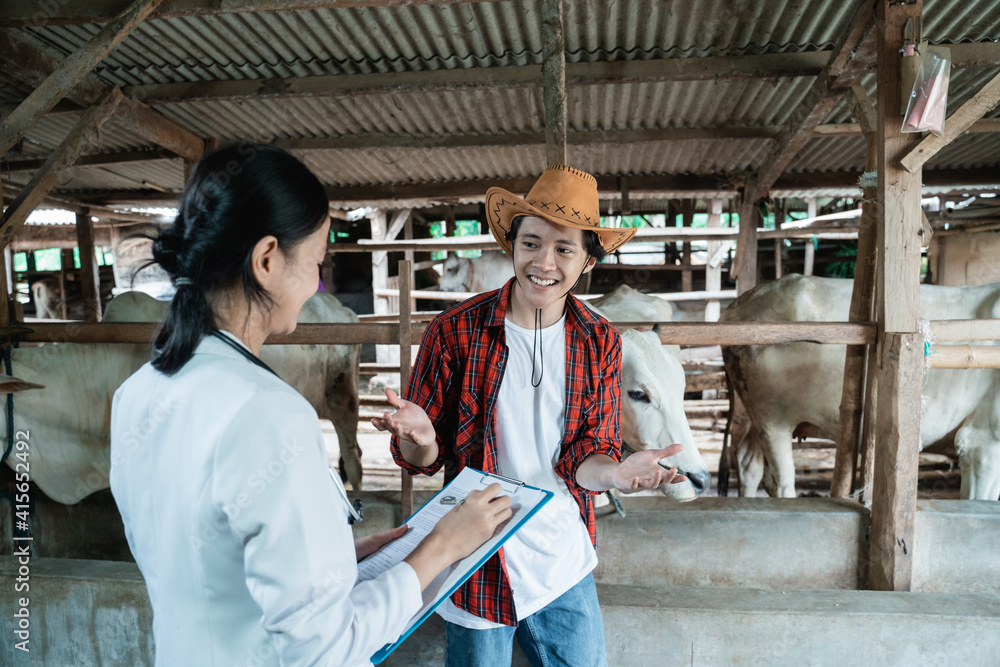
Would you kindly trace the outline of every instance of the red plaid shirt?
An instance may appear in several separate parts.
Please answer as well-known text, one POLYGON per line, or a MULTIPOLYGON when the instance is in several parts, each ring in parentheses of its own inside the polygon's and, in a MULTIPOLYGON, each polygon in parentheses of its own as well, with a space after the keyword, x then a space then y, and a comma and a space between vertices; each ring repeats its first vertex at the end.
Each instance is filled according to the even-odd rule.
MULTIPOLYGON (((426 329, 410 380, 406 398, 423 408, 435 426, 440 453, 436 462, 425 468, 412 466, 401 457, 397 438, 392 438, 391 449, 395 462, 412 473, 435 474, 444 464, 447 482, 466 466, 498 474, 495 422, 495 407, 508 356, 503 322, 513 279, 502 289, 476 296, 438 315, 426 329)), ((576 500, 592 541, 596 546, 596 531, 591 496, 595 493, 576 484, 576 468, 589 456, 600 453, 620 461, 621 444, 619 423, 621 347, 619 335, 609 323, 570 295, 566 302, 566 368, 565 425, 555 472, 563 479, 576 500)), ((517 622, 512 595, 501 549, 451 597, 457 607, 493 622, 516 626, 517 622)))

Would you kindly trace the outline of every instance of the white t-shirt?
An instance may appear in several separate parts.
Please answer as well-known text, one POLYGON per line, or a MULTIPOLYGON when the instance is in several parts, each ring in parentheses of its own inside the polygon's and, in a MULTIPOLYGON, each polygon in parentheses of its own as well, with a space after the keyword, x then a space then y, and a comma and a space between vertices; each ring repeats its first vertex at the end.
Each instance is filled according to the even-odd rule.
MULTIPOLYGON (((528 617, 573 587, 597 565, 597 557, 576 501, 554 469, 559 457, 565 417, 565 388, 566 342, 565 317, 541 331, 541 343, 535 351, 535 332, 505 321, 508 358, 497 401, 496 414, 497 453, 500 474, 518 479, 527 484, 552 491, 556 495, 540 511, 504 544, 504 554, 518 620, 528 617), (532 386, 532 357, 534 349, 536 380, 541 375, 539 387, 532 386)), ((438 608, 441 616, 451 622, 473 629, 504 627, 458 608, 449 599, 438 608)))

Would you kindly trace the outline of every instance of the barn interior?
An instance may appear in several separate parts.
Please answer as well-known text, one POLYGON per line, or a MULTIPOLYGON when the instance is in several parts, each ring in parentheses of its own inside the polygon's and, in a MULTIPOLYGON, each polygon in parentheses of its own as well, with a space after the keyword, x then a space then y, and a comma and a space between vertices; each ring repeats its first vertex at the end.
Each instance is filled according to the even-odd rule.
MULTIPOLYGON (((1000 652, 996 526, 996 502, 918 498, 918 488, 956 499, 960 471, 951 460, 919 454, 920 388, 924 367, 988 368, 1000 321, 936 328, 933 342, 921 328, 918 284, 981 285, 1000 281, 1000 3, 935 0, 816 1, 530 0, 135 0, 5 1, 0 8, 0 180, 3 202, 0 320, 6 345, 53 342, 146 343, 152 329, 99 323, 112 294, 137 286, 167 297, 170 283, 154 266, 137 273, 150 251, 137 234, 170 224, 187 175, 200 156, 218 147, 252 141, 290 149, 325 185, 334 222, 322 284, 361 317, 360 328, 305 332, 289 342, 363 344, 362 374, 405 378, 428 313, 462 297, 441 295, 435 272, 449 255, 468 259, 496 246, 485 225, 484 194, 492 186, 524 194, 547 164, 570 164, 597 176, 604 225, 640 227, 635 241, 600 264, 581 293, 603 294, 623 283, 671 301, 676 318, 660 327, 661 341, 687 349, 689 417, 721 441, 729 399, 722 367, 704 348, 797 341, 851 345, 843 399, 852 412, 837 443, 824 439, 823 472, 797 482, 829 498, 702 498, 679 507, 649 497, 625 499, 628 516, 602 515, 599 581, 612 665, 660 664, 665 648, 693 664, 904 664, 914 654, 986 665, 1000 652), (791 273, 854 278, 851 319, 826 329, 793 322, 772 330, 716 321, 737 295, 791 273), (951 61, 943 135, 903 131, 907 45, 947 47, 951 61), (56 292, 54 319, 85 323, 42 323, 31 294, 37 284, 56 292), (926 344, 945 351, 960 342, 971 351, 925 358, 926 344), (738 643, 720 616, 751 628, 738 643), (863 625, 875 630, 860 653, 853 630, 863 625), (637 628, 656 628, 655 642, 637 628), (679 545, 669 536, 695 534, 679 545)), ((152 664, 151 612, 106 491, 75 505, 52 503, 36 490, 31 531, 18 532, 8 489, 0 554, 14 553, 16 537, 32 537, 39 646, 52 663, 97 664, 152 664), (86 641, 64 635, 60 627, 78 627, 86 641)), ((372 529, 403 520, 426 496, 392 471, 390 491, 371 491, 372 529)), ((431 624, 385 664, 436 664, 441 654, 440 627, 431 624)), ((386 407, 375 391, 362 387, 362 418, 386 407)), ((5 554, 0 579, 12 588, 18 566, 5 554)))

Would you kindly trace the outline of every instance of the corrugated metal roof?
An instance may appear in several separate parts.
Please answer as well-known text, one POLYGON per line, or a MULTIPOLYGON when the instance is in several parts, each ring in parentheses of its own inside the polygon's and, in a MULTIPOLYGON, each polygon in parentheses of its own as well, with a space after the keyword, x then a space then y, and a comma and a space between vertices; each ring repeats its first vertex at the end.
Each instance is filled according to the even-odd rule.
MULTIPOLYGON (((529 0, 229 14, 154 20, 141 24, 96 70, 108 84, 136 85, 176 81, 278 78, 327 74, 344 75, 541 64, 540 2, 529 0)), ((697 4, 680 0, 581 0, 564 3, 568 63, 801 52, 831 49, 849 24, 858 3, 808 0, 706 0, 697 4)), ((372 136, 439 137, 543 132, 543 113, 540 87, 495 88, 443 92, 173 103, 156 107, 163 115, 199 135, 223 141, 372 136)), ((811 76, 768 79, 611 83, 568 88, 568 131, 595 131, 733 126, 756 127, 785 124, 813 83, 811 76)), ((543 145, 513 147, 335 150, 305 151, 301 154, 327 184, 354 185, 523 177, 535 174, 545 165, 543 145)), ((605 143, 569 147, 569 161, 599 174, 722 174, 753 170, 766 153, 768 139, 715 139, 617 145, 605 143)), ((985 41, 1000 38, 1000 3, 969 3, 965 0, 924 0, 924 34, 936 42, 985 41)), ((132 189, 130 179, 173 191, 180 189, 179 161, 73 169, 63 189, 132 189)), ((851 171, 863 167, 864 147, 860 137, 838 136, 810 140, 791 164, 790 171, 851 171)), ((1000 166, 996 135, 969 135, 935 157, 930 166, 1000 166)), ((63 55, 72 52, 98 32, 100 24, 27 27, 13 30, 63 55)), ((73 127, 77 114, 49 114, 25 136, 24 156, 48 154, 73 127)), ((953 111, 997 72, 993 70, 954 70, 948 111, 953 111)), ((106 125, 95 153, 148 147, 144 139, 111 124, 106 125)), ((0 76, 0 103, 16 102, 27 92, 0 76)), ((851 122, 849 109, 842 101, 824 122, 851 122)), ((876 77, 867 73, 861 83, 873 94, 876 77)))
MULTIPOLYGON (((150 189, 150 185, 172 192, 179 192, 183 186, 183 164, 180 159, 174 160, 159 160, 102 165, 80 166, 66 170, 58 188, 63 194, 104 190, 127 191, 139 192, 150 189)), ((32 174, 27 172, 15 172, 5 176, 5 180, 21 186, 28 182, 32 174)))
MULTIPOLYGON (((73 129, 77 124, 82 113, 68 112, 46 114, 24 136, 24 157, 48 156, 73 129)), ((130 131, 121 129, 111 120, 103 125, 87 154, 123 151, 135 148, 149 147, 149 142, 130 131)))

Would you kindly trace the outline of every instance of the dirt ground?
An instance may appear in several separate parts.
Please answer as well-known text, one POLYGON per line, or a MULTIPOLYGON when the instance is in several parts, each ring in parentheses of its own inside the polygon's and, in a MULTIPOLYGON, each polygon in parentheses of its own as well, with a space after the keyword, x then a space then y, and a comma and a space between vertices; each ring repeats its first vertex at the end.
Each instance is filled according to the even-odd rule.
MULTIPOLYGON (((359 424, 358 440, 362 450, 362 464, 364 472, 363 486, 365 490, 394 490, 399 488, 401 471, 392 460, 389 450, 389 437, 366 424, 359 424)), ((796 490, 800 496, 828 497, 834 464, 835 451, 831 448, 815 449, 794 449, 793 456, 796 468, 796 490)), ((921 454, 918 493, 918 498, 959 499, 960 477, 957 465, 953 465, 947 457, 930 454, 921 454)), ((717 492, 718 466, 722 448, 722 424, 707 420, 692 420, 692 430, 696 444, 713 476, 712 490, 707 493, 714 496, 717 492)), ((414 476, 414 488, 418 490, 436 490, 441 488, 444 475, 440 473, 434 477, 414 476)), ((729 496, 738 496, 735 478, 731 478, 729 496)), ((336 451, 331 451, 336 442, 335 437, 328 445, 328 452, 335 461, 336 451)), ((324 433, 333 434, 332 424, 323 422, 324 433)), ((757 497, 767 497, 766 491, 760 490, 757 497)), ((654 496, 657 492, 640 492, 654 496)))

